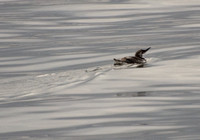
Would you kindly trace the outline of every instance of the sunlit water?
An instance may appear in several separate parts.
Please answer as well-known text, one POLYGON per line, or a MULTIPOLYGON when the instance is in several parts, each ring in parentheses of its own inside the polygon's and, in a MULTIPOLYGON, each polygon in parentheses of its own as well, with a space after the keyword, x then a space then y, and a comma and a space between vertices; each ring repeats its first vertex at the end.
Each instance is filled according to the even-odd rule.
POLYGON ((27 140, 40 139, 48 140, 52 139, 75 140, 157 140, 199 140, 200 122, 200 53, 200 2, 193 0, 189 1, 171 0, 164 2, 153 0, 144 1, 134 0, 45 0, 0 0, 0 108, 0 139, 4 140, 8 139, 27 140), (119 67, 113 67, 113 58, 133 55, 136 50, 151 47, 145 56, 148 62, 144 68, 138 68, 125 66, 119 67))

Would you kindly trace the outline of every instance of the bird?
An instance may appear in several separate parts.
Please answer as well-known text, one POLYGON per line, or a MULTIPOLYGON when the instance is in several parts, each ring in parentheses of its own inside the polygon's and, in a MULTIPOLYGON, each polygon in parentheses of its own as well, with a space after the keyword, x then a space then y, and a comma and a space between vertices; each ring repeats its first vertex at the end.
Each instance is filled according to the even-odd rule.
POLYGON ((124 57, 120 59, 114 59, 116 58, 112 59, 115 61, 114 64, 115 66, 119 65, 118 66, 125 64, 134 64, 142 66, 147 62, 145 58, 144 59, 143 54, 144 54, 152 47, 150 47, 146 49, 141 49, 136 52, 135 55, 136 56, 132 56, 124 57))

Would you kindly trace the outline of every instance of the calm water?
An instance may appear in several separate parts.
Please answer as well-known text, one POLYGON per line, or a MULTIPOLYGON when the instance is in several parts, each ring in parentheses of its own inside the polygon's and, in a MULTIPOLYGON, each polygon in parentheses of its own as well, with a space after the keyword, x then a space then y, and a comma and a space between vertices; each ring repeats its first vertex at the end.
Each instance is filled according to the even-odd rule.
POLYGON ((177 0, 165 2, 159 2, 155 0, 144 1, 134 0, 47 0, 0 0, 0 113, 0 139, 29 140, 41 139, 48 140, 52 139, 75 140, 155 140, 199 140, 200 122, 200 54, 200 2, 193 0, 189 2, 177 0), (139 49, 148 47, 152 47, 146 55, 149 64, 143 68, 116 68, 112 66, 114 58, 132 55, 139 49))

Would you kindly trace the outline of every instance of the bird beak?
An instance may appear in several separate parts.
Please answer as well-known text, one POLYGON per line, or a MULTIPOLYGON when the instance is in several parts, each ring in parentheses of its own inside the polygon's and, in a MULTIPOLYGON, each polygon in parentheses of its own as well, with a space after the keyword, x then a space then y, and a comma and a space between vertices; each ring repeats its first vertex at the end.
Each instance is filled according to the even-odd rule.
POLYGON ((151 47, 150 47, 145 50, 143 50, 143 54, 147 52, 151 47))

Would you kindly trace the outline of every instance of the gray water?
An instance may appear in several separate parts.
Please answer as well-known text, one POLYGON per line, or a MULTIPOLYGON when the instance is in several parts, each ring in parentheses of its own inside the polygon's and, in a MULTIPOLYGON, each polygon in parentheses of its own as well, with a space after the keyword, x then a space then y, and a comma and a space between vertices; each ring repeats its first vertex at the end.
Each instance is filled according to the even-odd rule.
POLYGON ((166 140, 200 140, 200 120, 200 64, 199 60, 200 56, 199 42, 200 36, 200 2, 193 0, 189 1, 171 0, 166 2, 153 0, 144 1, 134 0, 44 0, 0 0, 0 106, 0 140, 34 140, 38 139, 43 140, 57 139, 70 140, 166 140), (151 46, 151 50, 145 55, 149 63, 143 68, 116 68, 112 66, 114 58, 132 55, 139 49, 151 46))

